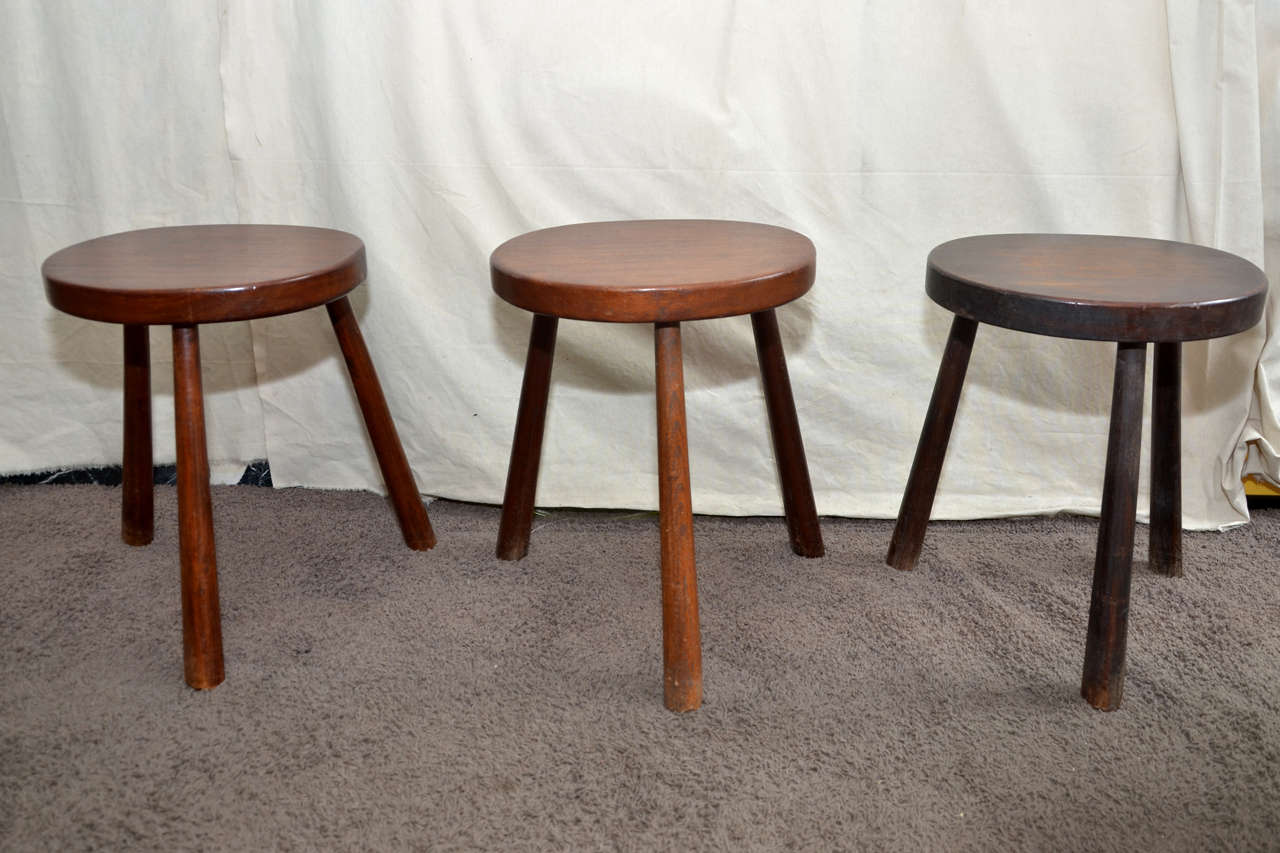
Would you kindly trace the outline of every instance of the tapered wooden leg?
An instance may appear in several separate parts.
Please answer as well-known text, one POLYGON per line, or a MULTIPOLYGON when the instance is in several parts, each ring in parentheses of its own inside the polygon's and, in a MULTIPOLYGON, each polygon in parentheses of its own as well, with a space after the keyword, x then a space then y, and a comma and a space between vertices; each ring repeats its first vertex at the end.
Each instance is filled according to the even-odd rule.
POLYGON ((1126 637, 1138 483, 1146 344, 1119 343, 1117 354, 1107 454, 1081 693, 1094 708, 1113 711, 1120 706, 1125 670, 1126 637))
POLYGON ((413 550, 428 550, 436 544, 436 539, 385 399, 374 367, 348 299, 344 296, 326 305, 329 315, 346 363, 376 457, 406 544, 413 550))
POLYGON ((187 684, 196 689, 211 689, 223 681, 224 676, 214 534, 212 518, 197 325, 175 325, 173 329, 174 377, 177 453, 177 475, 185 676, 187 684))
POLYGON ((554 316, 534 315, 511 454, 496 553, 498 558, 506 560, 519 560, 528 552, 538 473, 558 321, 554 316))
POLYGON ((770 309, 750 315, 762 377, 775 455, 780 477, 784 507, 793 552, 804 557, 821 557, 825 553, 787 367, 775 312, 770 309))
POLYGON ((124 389, 122 491, 122 539, 129 545, 145 545, 153 540, 153 478, 149 330, 146 325, 124 325, 124 389))
POLYGON ((900 570, 913 570, 920 554, 963 385, 978 323, 956 315, 953 321, 938 373, 886 560, 889 565, 900 570))
POLYGON ((679 323, 658 323, 655 327, 656 387, 657 405, 664 669, 664 696, 666 707, 674 711, 694 710, 702 704, 702 683, 700 638, 682 362, 681 333, 679 323))
POLYGON ((1154 571, 1172 577, 1182 577, 1182 531, 1180 453, 1180 403, 1181 343, 1173 342, 1154 344, 1153 389, 1149 563, 1154 571))

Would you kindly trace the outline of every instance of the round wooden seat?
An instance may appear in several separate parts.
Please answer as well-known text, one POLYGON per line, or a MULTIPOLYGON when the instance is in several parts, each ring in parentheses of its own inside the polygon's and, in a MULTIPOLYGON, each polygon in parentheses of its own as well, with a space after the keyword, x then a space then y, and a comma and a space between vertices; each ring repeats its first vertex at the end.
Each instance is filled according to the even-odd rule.
POLYGON ((676 322, 756 313, 794 300, 810 290, 814 277, 815 249, 809 238, 785 228, 756 223, 701 220, 641 220, 576 224, 530 232, 507 241, 492 252, 491 266, 493 290, 504 300, 534 313, 570 319, 611 322, 676 322))
POLYGON ((926 289, 931 299, 956 314, 979 322, 1050 336, 1093 340, 1162 342, 1196 340, 1230 335, 1252 327, 1260 319, 1266 299, 1267 280, 1260 268, 1237 256, 1207 247, 1154 239, 1089 235, 1009 234, 966 237, 942 244, 929 253, 926 289))
POLYGON ((365 280, 366 265, 363 241, 351 234, 331 229, 278 225, 200 225, 145 229, 106 236, 73 245, 50 256, 41 267, 51 305, 69 314, 93 320, 126 324, 195 324, 252 319, 292 312, 323 305, 344 295, 365 280))

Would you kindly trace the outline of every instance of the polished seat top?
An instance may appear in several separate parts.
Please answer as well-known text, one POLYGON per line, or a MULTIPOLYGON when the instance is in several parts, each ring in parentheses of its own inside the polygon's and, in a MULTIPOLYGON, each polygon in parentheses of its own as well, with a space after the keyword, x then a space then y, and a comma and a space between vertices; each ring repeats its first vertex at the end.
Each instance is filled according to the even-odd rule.
POLYGON ((1261 317, 1267 293, 1267 278, 1257 266, 1235 255, 1207 247, 1154 239, 1093 235, 1005 234, 966 237, 938 245, 928 257, 927 292, 934 301, 959 315, 993 325, 1059 337, 1133 342, 1194 340, 1230 335, 1252 327, 1261 317))
POLYGON ((48 299, 59 310, 93 320, 132 324, 186 324, 241 320, 282 314, 322 305, 344 295, 364 280, 366 270, 364 246, 360 239, 346 232, 321 228, 280 225, 197 225, 135 230, 89 240, 55 252, 42 266, 48 299))
POLYGON ((753 313, 781 305, 802 296, 813 285, 815 253, 813 245, 805 236, 784 228, 756 223, 713 220, 635 220, 576 224, 530 232, 505 242, 491 254, 492 289, 504 300, 535 313, 565 318, 614 322, 672 322, 753 313))

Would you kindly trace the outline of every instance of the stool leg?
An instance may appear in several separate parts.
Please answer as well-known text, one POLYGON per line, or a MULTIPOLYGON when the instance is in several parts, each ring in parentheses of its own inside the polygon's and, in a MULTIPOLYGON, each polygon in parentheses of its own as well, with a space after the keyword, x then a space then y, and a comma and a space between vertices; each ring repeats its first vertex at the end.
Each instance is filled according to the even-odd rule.
POLYGON ((919 557, 957 409, 978 324, 974 321, 957 315, 953 321, 939 369, 886 560, 889 565, 900 570, 913 569, 919 557))
POLYGON ((147 545, 153 539, 153 478, 149 328, 145 325, 124 325, 124 390, 122 490, 122 539, 129 545, 147 545))
POLYGON ((520 560, 528 551, 545 419, 558 322, 558 317, 535 314, 532 326, 504 497, 496 554, 501 560, 520 560))
POLYGON ((177 453, 177 477, 185 674, 187 684, 196 689, 211 689, 223 681, 224 676, 214 534, 212 518, 197 325, 173 325, 174 377, 177 453))
POLYGON ((437 543, 391 416, 373 364, 348 299, 344 296, 325 305, 345 360, 375 454, 406 544, 413 550, 428 550, 437 543))
POLYGON ((680 327, 678 323, 657 323, 655 327, 655 342, 663 628, 664 674, 664 696, 666 707, 675 712, 698 709, 702 700, 701 654, 686 425, 680 327))
POLYGON ((1101 710, 1114 710, 1120 706, 1124 679, 1127 624, 1139 467, 1146 345, 1139 343, 1118 343, 1108 445, 1081 693, 1092 706, 1101 710))
POLYGON ((761 371, 775 455, 780 477, 785 512, 793 552, 804 557, 821 557, 825 553, 783 348, 774 309, 751 314, 754 335, 761 371))
POLYGON ((1182 577, 1182 544, 1180 446, 1180 389, 1181 343, 1173 342, 1154 344, 1151 473, 1151 512, 1149 562, 1154 571, 1172 577, 1182 577))

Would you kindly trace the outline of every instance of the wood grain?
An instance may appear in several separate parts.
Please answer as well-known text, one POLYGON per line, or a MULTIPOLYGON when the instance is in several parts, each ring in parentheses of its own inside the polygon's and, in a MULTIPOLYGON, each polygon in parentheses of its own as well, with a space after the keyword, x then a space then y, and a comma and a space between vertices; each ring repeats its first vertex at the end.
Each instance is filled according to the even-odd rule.
POLYGON ((519 560, 527 554, 529 544, 558 322, 558 318, 535 314, 529 341, 500 524, 496 555, 503 560, 519 560))
POLYGON ((787 229, 754 223, 696 220, 637 220, 578 224, 530 232, 503 243, 490 255, 492 287, 500 298, 536 314, 527 358, 496 551, 499 558, 517 560, 527 554, 558 318, 655 324, 664 664, 664 696, 667 707, 681 712, 699 707, 702 695, 701 657, 681 348, 681 321, 751 313, 793 551, 804 556, 821 556, 823 545, 789 378, 773 309, 804 294, 813 285, 815 248, 807 238, 787 229))
POLYGON ((1147 341, 1155 344, 1152 432, 1152 476, 1150 564, 1157 573, 1182 574, 1180 442, 1180 342, 1236 334, 1258 322, 1267 296, 1267 279, 1256 266, 1237 256, 1199 246, 1151 239, 1086 235, 1007 234, 963 238, 939 245, 929 255, 926 289, 930 297, 956 314, 887 558, 898 569, 912 568, 918 558, 978 321, 1049 336, 1118 341, 1105 477, 1081 692, 1086 701, 1103 711, 1119 708, 1123 690, 1147 341))
POLYGON ((1225 336, 1248 329, 1259 321, 1265 303, 1268 280, 1259 268, 1239 256, 1201 246, 1152 239, 1090 235, 1010 234, 961 238, 938 246, 929 254, 926 290, 932 299, 952 312, 983 323, 1058 337, 1112 341, 1182 341, 1225 336))
POLYGON ((698 709, 702 701, 701 649, 685 409, 680 325, 673 323, 661 323, 655 325, 655 339, 662 600, 663 604, 664 692, 665 706, 674 712, 698 709))
POLYGON ((436 539, 385 399, 379 380, 354 314, 346 297, 341 297, 325 305, 345 360, 371 442, 406 544, 413 550, 428 550, 436 545, 436 539))
POLYGON ((1090 705, 1101 710, 1115 710, 1121 703, 1125 671, 1127 626, 1140 456, 1146 345, 1138 343, 1118 343, 1101 512, 1089 617, 1081 694, 1090 705))
POLYGON ((1180 457, 1181 434, 1180 425, 1181 363, 1181 343, 1158 343, 1154 347, 1151 435, 1151 474, 1149 564, 1153 571, 1171 577, 1182 577, 1182 491, 1180 457))
POLYGON ((824 547, 788 371, 775 312, 770 309, 751 315, 753 330, 761 372, 776 461, 778 467, 785 513, 793 552, 801 556, 816 558, 824 555, 824 547))
POLYGON ((192 325, 175 325, 173 329, 174 381, 177 453, 177 479, 185 676, 187 684, 196 689, 211 689, 223 681, 224 674, 215 547, 203 407, 198 328, 192 325))
POLYGON ((344 295, 366 278, 365 245, 354 235, 330 229, 275 225, 202 225, 146 229, 105 236, 73 245, 50 256, 41 267, 50 304, 69 314, 100 321, 127 324, 194 324, 259 318, 316 307, 344 295))
POLYGON ((956 316, 953 320, 939 369, 886 559, 888 565, 900 570, 912 570, 918 561, 944 461, 972 350, 978 323, 962 316, 956 316))
POLYGON ((127 325, 123 327, 124 349, 123 456, 122 471, 122 538, 127 544, 139 546, 151 543, 153 536, 153 454, 151 400, 151 382, 148 327, 144 325, 127 325))
POLYGON ((530 232, 503 243, 491 255, 492 289, 504 300, 534 313, 573 319, 613 322, 671 322, 748 314, 785 304, 809 291, 814 277, 814 246, 806 237, 788 229, 755 223, 702 220, 638 220, 576 224, 530 232))
POLYGON ((81 317, 124 324, 124 437, 122 537, 133 545, 151 541, 153 525, 152 458, 148 324, 172 324, 173 332, 178 471, 179 527, 186 682, 195 688, 211 688, 224 680, 216 568, 200 375, 198 323, 251 319, 326 305, 406 544, 420 550, 432 547, 436 540, 362 335, 345 294, 364 280, 366 266, 364 244, 354 235, 329 229, 270 225, 208 225, 149 229, 106 236, 71 246, 52 255, 42 267, 48 298, 56 308, 81 317))

